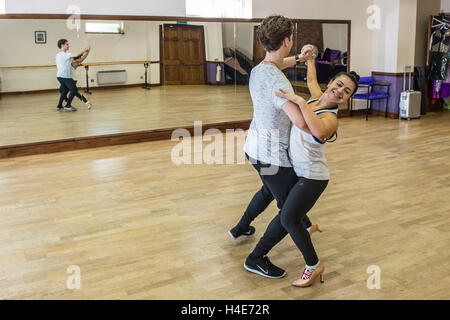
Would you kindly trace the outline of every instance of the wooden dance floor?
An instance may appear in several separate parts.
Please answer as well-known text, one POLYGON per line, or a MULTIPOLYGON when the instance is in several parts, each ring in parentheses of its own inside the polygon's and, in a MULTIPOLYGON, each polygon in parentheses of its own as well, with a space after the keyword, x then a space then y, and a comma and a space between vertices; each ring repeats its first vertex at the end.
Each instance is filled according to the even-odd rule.
MULTIPOLYGON (((325 283, 316 282, 311 288, 297 288, 290 285, 298 278, 304 265, 303 257, 288 236, 270 252, 271 261, 287 270, 287 277, 280 279, 268 279, 246 271, 243 266, 246 257, 263 234, 266 226, 278 210, 274 202, 253 224, 256 228, 255 236, 247 240, 235 242, 226 233, 238 220, 262 182, 250 164, 174 165, 170 154, 177 142, 167 140, 22 157, 0 160, 0 299, 450 299, 450 283, 450 222, 450 113, 429 113, 419 120, 403 121, 374 117, 365 122, 363 117, 345 118, 340 121, 338 141, 327 146, 327 157, 331 172, 330 184, 309 214, 313 223, 318 223, 323 231, 312 236, 316 250, 325 267, 325 283), (81 288, 72 290, 67 287, 69 266, 77 266, 80 272, 81 288), (367 285, 372 265, 381 271, 379 289, 369 289, 367 285)), ((52 110, 55 95, 48 95, 47 104, 36 103, 31 96, 24 96, 27 110, 37 109, 36 113, 65 120, 79 117, 79 123, 88 123, 72 130, 95 127, 86 117, 121 117, 108 109, 124 100, 124 94, 137 103, 121 107, 131 109, 129 116, 142 126, 159 117, 171 118, 176 124, 192 121, 198 117, 167 111, 160 116, 149 107, 151 101, 158 100, 158 89, 147 92, 131 89, 126 92, 107 92, 92 99, 97 106, 90 115, 85 109, 75 114, 58 114, 52 110), (141 120, 134 112, 141 112, 149 117, 141 120)), ((192 98, 175 89, 172 108, 192 107, 192 98)), ((226 96, 218 93, 211 100, 209 119, 221 120, 213 106, 226 101, 226 96)), ((41 130, 50 136, 53 130, 43 125, 41 130)), ((250 114, 246 106, 241 112, 242 116, 250 114)), ((226 120, 234 116, 222 110, 226 120)), ((211 88, 211 92, 224 92, 217 88, 211 88)), ((114 126, 97 130, 116 130, 114 126)), ((235 150, 243 151, 240 144, 235 150)))
MULTIPOLYGON (((73 150, 96 147, 158 140, 170 138, 173 131, 178 128, 184 128, 193 131, 195 121, 201 121, 204 131, 210 128, 216 128, 220 130, 241 128, 247 130, 254 113, 248 86, 221 86, 199 85, 197 86, 161 86, 146 90, 139 87, 103 89, 94 88, 92 95, 84 94, 93 104, 93 108, 89 111, 84 104, 75 98, 72 104, 79 110, 75 112, 57 111, 56 106, 59 96, 57 92, 45 93, 11 94, 4 95, 0 103, 0 159, 11 157, 73 150)), ((299 92, 307 100, 309 95, 299 92)))
POLYGON ((165 128, 175 128, 194 125, 194 121, 201 121, 205 124, 247 120, 251 119, 253 110, 247 86, 166 86, 152 87, 150 91, 139 87, 104 89, 94 89, 91 95, 83 93, 93 104, 92 110, 87 110, 86 106, 76 97, 72 105, 77 108, 78 112, 57 111, 56 107, 59 96, 58 92, 11 95, 4 95, 0 101, 0 146, 75 138, 107 135, 165 128))

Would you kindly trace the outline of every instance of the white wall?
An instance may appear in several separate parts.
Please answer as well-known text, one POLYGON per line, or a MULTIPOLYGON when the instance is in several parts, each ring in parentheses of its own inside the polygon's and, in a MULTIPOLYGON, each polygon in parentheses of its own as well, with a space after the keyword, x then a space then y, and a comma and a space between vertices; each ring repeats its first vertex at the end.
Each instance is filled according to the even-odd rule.
POLYGON ((444 12, 449 13, 450 11, 450 0, 441 0, 441 12, 444 12))
POLYGON ((396 73, 403 72, 405 66, 412 66, 414 69, 416 47, 415 49, 417 17, 417 0, 374 0, 374 4, 378 6, 381 10, 381 22, 380 29, 374 29, 372 39, 374 51, 372 58, 372 69, 375 71, 396 73))
POLYGON ((222 23, 223 39, 223 46, 226 47, 236 48, 247 56, 248 58, 253 59, 253 27, 258 24, 250 23, 222 23))
POLYGON ((415 58, 415 47, 416 31, 417 9, 417 0, 400 0, 399 7, 400 7, 399 12, 398 50, 397 53, 397 67, 396 72, 403 72, 405 66, 412 66, 414 69, 415 58))
POLYGON ((5 0, 0 0, 0 14, 5 14, 6 12, 6 7, 5 0))
POLYGON ((372 31, 367 28, 366 24, 367 16, 366 11, 369 5, 373 4, 373 0, 317 0, 313 1, 305 0, 279 0, 275 1, 271 0, 253 0, 253 17, 264 17, 273 14, 281 14, 291 18, 308 19, 328 19, 351 20, 351 40, 350 69, 356 71, 363 76, 369 76, 372 70, 371 58, 372 60, 372 31))
POLYGON ((220 62, 224 60, 223 55, 222 27, 222 23, 210 22, 190 22, 187 24, 196 25, 200 25, 204 26, 205 34, 205 51, 207 61, 213 61, 217 58, 220 62))
POLYGON ((161 16, 185 16, 185 0, 164 0, 163 2, 159 0, 128 0, 125 2, 121 0, 56 0, 6 0, 6 12, 10 14, 18 13, 29 14, 27 13, 44 14, 65 14, 68 7, 74 5, 78 6, 81 10, 81 14, 136 15, 161 16))
POLYGON ((347 45, 348 47, 348 28, 347 24, 337 24, 323 23, 322 26, 323 32, 323 36, 324 48, 328 48, 336 50, 340 50, 342 53, 348 50, 347 45))
MULTIPOLYGON (((57 44, 58 39, 65 38, 69 40, 70 52, 76 52, 89 44, 92 46, 92 51, 85 62, 134 61, 147 60, 146 40, 146 22, 125 21, 124 25, 125 35, 114 35, 84 34, 84 27, 79 31, 67 29, 65 20, 26 20, 14 19, 9 20, 1 19, 0 24, 0 37, 5 45, 0 48, 0 55, 1 67, 24 66, 42 66, 55 65, 55 56, 58 51, 57 44), (34 30, 45 30, 47 34, 47 44, 34 44, 34 30)), ((50 89, 57 88, 58 84, 56 77, 56 68, 52 69, 14 70, 3 70, 3 78, 2 91, 7 92, 50 89)), ((100 66, 90 67, 89 72, 90 78, 95 79, 94 83, 89 82, 89 86, 96 86, 96 72, 103 70, 127 69, 127 84, 140 83, 144 82, 140 77, 144 75, 144 65, 118 65, 116 66, 100 66)), ((86 86, 84 67, 76 69, 76 75, 80 86, 86 86)), ((154 70, 158 76, 150 82, 159 82, 159 70, 154 70)))
POLYGON ((257 24, 249 23, 236 23, 236 48, 245 54, 248 58, 253 59, 253 26, 257 24))
POLYGON ((373 48, 376 48, 372 56, 372 70, 380 72, 390 72, 395 73, 397 69, 398 36, 399 22, 399 0, 392 0, 388 1, 384 0, 374 0, 374 4, 380 8, 380 28, 374 28, 372 32, 372 44, 373 48))

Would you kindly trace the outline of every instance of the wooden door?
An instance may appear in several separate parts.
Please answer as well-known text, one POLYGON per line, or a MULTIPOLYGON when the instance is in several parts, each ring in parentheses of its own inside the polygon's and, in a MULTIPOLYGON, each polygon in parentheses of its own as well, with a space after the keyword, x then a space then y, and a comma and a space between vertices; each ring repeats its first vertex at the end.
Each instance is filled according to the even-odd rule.
POLYGON ((264 48, 261 44, 258 38, 257 34, 257 30, 258 26, 254 26, 254 30, 253 43, 254 43, 253 50, 253 61, 255 66, 261 62, 265 58, 266 52, 264 48))
POLYGON ((192 26, 186 25, 181 27, 181 46, 182 70, 182 80, 183 84, 205 84, 205 60, 204 37, 203 26, 192 26))
POLYGON ((162 60, 161 83, 166 85, 201 84, 205 84, 205 56, 204 33, 203 26, 180 25, 164 24, 160 30, 160 34, 162 38, 161 53, 162 60))
POLYGON ((179 30, 176 25, 164 25, 160 27, 161 51, 161 58, 162 64, 160 69, 161 71, 161 83, 169 85, 172 84, 176 85, 176 84, 180 85, 182 83, 181 76, 181 59, 179 47, 179 43, 180 39, 179 30))

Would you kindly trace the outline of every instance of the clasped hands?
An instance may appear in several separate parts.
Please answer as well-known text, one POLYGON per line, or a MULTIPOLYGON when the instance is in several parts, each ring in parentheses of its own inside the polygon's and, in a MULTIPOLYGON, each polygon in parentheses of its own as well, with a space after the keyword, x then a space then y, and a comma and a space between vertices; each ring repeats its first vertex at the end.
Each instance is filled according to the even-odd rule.
POLYGON ((303 61, 314 60, 314 46, 310 44, 308 44, 303 46, 301 52, 299 56, 300 60, 303 61))

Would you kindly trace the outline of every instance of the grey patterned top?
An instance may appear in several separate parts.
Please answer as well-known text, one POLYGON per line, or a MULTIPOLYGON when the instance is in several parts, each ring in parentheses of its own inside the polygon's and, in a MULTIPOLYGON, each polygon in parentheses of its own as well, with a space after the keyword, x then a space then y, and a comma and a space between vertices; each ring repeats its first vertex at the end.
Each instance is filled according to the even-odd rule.
POLYGON ((252 120, 244 147, 244 151, 251 157, 262 162, 283 167, 292 167, 291 163, 289 159, 288 150, 291 125, 291 121, 282 108, 287 99, 277 97, 275 94, 280 88, 289 92, 293 93, 293 87, 282 71, 273 65, 261 63, 252 69, 250 77, 249 88, 254 110, 252 120))

